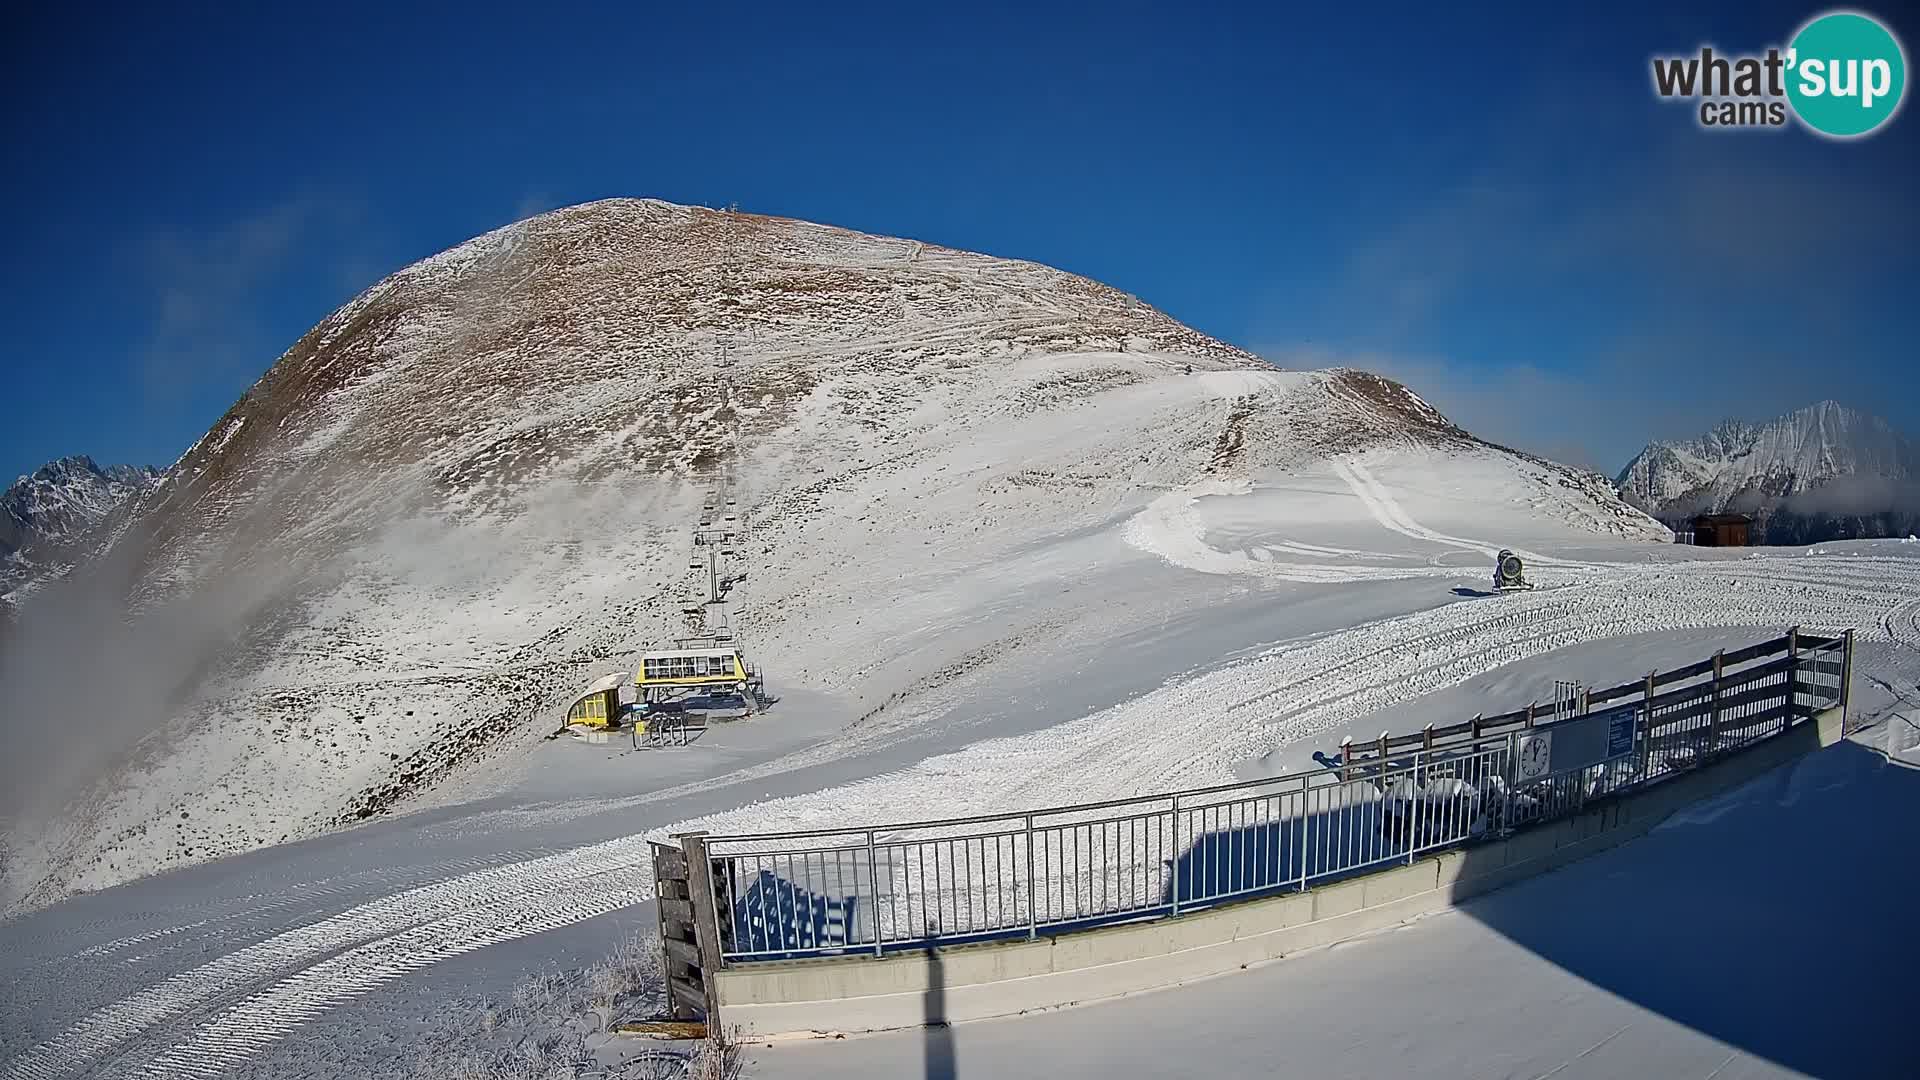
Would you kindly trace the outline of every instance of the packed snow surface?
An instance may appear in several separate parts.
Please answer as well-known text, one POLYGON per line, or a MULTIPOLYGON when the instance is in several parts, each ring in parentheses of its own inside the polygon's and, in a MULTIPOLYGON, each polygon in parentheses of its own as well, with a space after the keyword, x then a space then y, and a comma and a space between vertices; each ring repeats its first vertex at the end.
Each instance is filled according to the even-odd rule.
MULTIPOLYGON (((962 814, 1142 793, 1228 779, 1286 746, 1331 745, 1342 731, 1377 727, 1383 711, 1427 704, 1431 720, 1512 704, 1455 696, 1471 679, 1501 678, 1501 688, 1539 698, 1569 669, 1624 678, 1797 623, 1813 629, 1859 628, 1867 712, 1903 709, 1920 671, 1920 559, 1900 543, 1854 544, 1832 554, 1703 552, 1595 539, 1563 523, 1539 523, 1525 496, 1502 495, 1470 455, 1459 470, 1424 450, 1382 450, 1314 467, 1293 480, 1316 521, 1348 521, 1303 537, 1279 486, 1202 493, 1190 517, 1150 505, 1061 546, 1055 588, 1099 591, 1102 609, 1126 624, 1028 640, 1021 673, 837 732, 832 702, 801 699, 791 721, 778 710, 677 757, 545 745, 512 784, 529 793, 408 817, 80 898, 1 926, 11 986, 36 988, 11 1000, 6 1076, 275 1075, 277 1070, 348 1076, 404 1041, 404 1020, 451 991, 511 984, 522 967, 556 956, 588 956, 614 925, 644 924, 650 865, 642 834, 698 826, 728 832, 962 814), (1539 591, 1479 597, 1488 534, 1523 537, 1539 591), (1125 682, 1143 661, 1162 673, 1159 686, 1125 682), (1320 577, 1336 565, 1366 571, 1339 585, 1320 577), (1272 568, 1289 560, 1317 575, 1303 581, 1272 568), (1102 703, 1104 683, 1126 688, 1102 703)), ((913 619, 954 620, 952 607, 927 605, 913 619)), ((1037 579, 1012 568, 1006 588, 1033 587, 1037 579)))
POLYGON ((466 992, 503 992, 546 963, 584 963, 654 916, 647 836, 689 828, 753 831, 1001 811, 1175 789, 1283 769, 1298 751, 1424 717, 1441 723, 1549 697, 1556 677, 1617 682, 1786 629, 1860 630, 1861 707, 1891 714, 1920 694, 1920 545, 1874 543, 1756 552, 1683 549, 1597 477, 1482 444, 1395 384, 1356 371, 1281 372, 1092 283, 1040 267, 789 222, 625 202, 575 209, 494 234, 396 275, 323 323, 173 469, 150 515, 121 542, 139 596, 183 597, 247 617, 254 652, 210 672, 181 713, 127 741, 128 765, 72 813, 17 831, 6 874, 28 909, 0 926, 0 1078, 383 1075, 436 1005, 466 992), (543 740, 574 693, 671 634, 695 583, 687 540, 715 461, 734 463, 748 535, 738 628, 781 704, 672 753, 543 740), (1536 592, 1489 595, 1492 554, 1519 551, 1536 592), (721 327, 732 367, 712 364, 721 327))

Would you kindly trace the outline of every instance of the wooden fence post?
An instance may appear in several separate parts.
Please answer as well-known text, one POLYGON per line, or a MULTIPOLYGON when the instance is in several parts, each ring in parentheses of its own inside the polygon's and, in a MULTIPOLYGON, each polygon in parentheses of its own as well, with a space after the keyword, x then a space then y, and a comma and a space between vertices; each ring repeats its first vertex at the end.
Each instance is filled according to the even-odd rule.
POLYGON ((719 938, 719 914, 711 860, 708 853, 706 832, 700 831, 678 835, 687 862, 689 894, 694 911, 694 925, 700 961, 701 981, 706 1000, 706 1020, 710 1027, 718 1026, 717 976, 721 968, 721 946, 719 938))
POLYGON ((654 841, 652 845, 657 909, 660 916, 663 971, 666 975, 670 1015, 677 1021, 703 1020, 708 1006, 707 980, 698 943, 698 916, 689 886, 687 862, 683 847, 654 841))

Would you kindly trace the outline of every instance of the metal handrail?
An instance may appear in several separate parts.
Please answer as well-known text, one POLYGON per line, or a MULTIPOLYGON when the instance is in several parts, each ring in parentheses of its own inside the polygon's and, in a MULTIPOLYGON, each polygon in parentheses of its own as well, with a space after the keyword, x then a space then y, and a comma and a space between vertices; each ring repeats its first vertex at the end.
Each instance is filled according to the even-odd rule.
POLYGON ((1708 681, 1656 693, 1657 675, 1642 678, 1631 755, 1534 779, 1516 767, 1518 749, 1534 729, 1518 727, 1435 744, 1431 729, 1418 745, 1395 751, 1392 739, 1350 745, 1339 766, 1150 795, 919 821, 702 837, 701 848, 725 901, 709 914, 724 944, 719 960, 768 960, 924 946, 931 937, 946 942, 1034 935, 1178 914, 1277 889, 1293 889, 1472 842, 1485 835, 1577 813, 1588 801, 1649 785, 1794 727, 1826 703, 1843 703, 1851 640, 1790 635, 1686 668, 1712 675, 1708 681), (1751 661, 1785 648, 1786 657, 1728 672, 1728 655, 1751 661))
MULTIPOLYGON (((735 843, 859 835, 869 830, 879 833, 958 827, 1041 815, 1058 816, 1178 798, 1189 798, 1298 782, 1305 783, 1330 775, 1326 767, 1319 767, 1274 777, 1232 781, 1208 786, 1059 806, 1013 809, 1004 812, 850 827, 709 835, 709 844, 735 843)), ((1451 740, 1434 750, 1460 751, 1505 741, 1510 733, 1502 730, 1463 740, 1451 740)), ((1786 649, 1789 638, 1785 636, 1737 652, 1743 663, 1786 649), (1769 651, 1755 652, 1758 646, 1770 646, 1769 651)), ((1693 696, 1698 688, 1683 688, 1664 693, 1653 702, 1658 706, 1693 696)), ((1723 686, 1735 675, 1759 677, 1785 668, 1753 668, 1723 675, 1723 686)), ((1691 678, 1712 672, 1710 660, 1704 668, 1696 664, 1681 668, 1691 678)), ((1814 638, 1810 635, 1802 640, 1819 642, 1822 647, 1837 646, 1842 639, 1814 638)), ((1370 753, 1375 743, 1353 743, 1354 750, 1370 753)), ((1655 673, 1655 683, 1660 686, 1660 675, 1655 673)))

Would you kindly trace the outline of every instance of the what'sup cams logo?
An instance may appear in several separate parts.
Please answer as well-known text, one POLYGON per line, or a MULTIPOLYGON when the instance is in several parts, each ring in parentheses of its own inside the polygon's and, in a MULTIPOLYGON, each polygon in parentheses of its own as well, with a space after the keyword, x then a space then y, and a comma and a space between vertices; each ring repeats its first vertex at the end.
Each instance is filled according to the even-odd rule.
POLYGON ((1905 91, 1906 57, 1899 41, 1885 24, 1871 16, 1853 11, 1832 11, 1812 18, 1797 31, 1784 51, 1774 46, 1761 55, 1723 55, 1704 45, 1696 55, 1654 57, 1651 62, 1654 90, 1661 99, 1697 101, 1697 123, 1707 129, 1785 127, 1790 115, 1818 135, 1840 139, 1863 137, 1885 126, 1900 108, 1905 91))

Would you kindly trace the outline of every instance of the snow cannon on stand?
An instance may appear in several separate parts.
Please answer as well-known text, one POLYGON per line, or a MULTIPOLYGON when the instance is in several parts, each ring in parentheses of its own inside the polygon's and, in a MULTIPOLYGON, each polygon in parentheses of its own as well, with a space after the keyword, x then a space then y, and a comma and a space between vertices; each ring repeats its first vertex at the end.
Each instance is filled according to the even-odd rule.
POLYGON ((1533 585, 1525 579, 1523 561, 1510 550, 1503 549, 1498 553, 1493 578, 1493 585, 1496 590, 1505 592, 1534 589, 1533 585))

